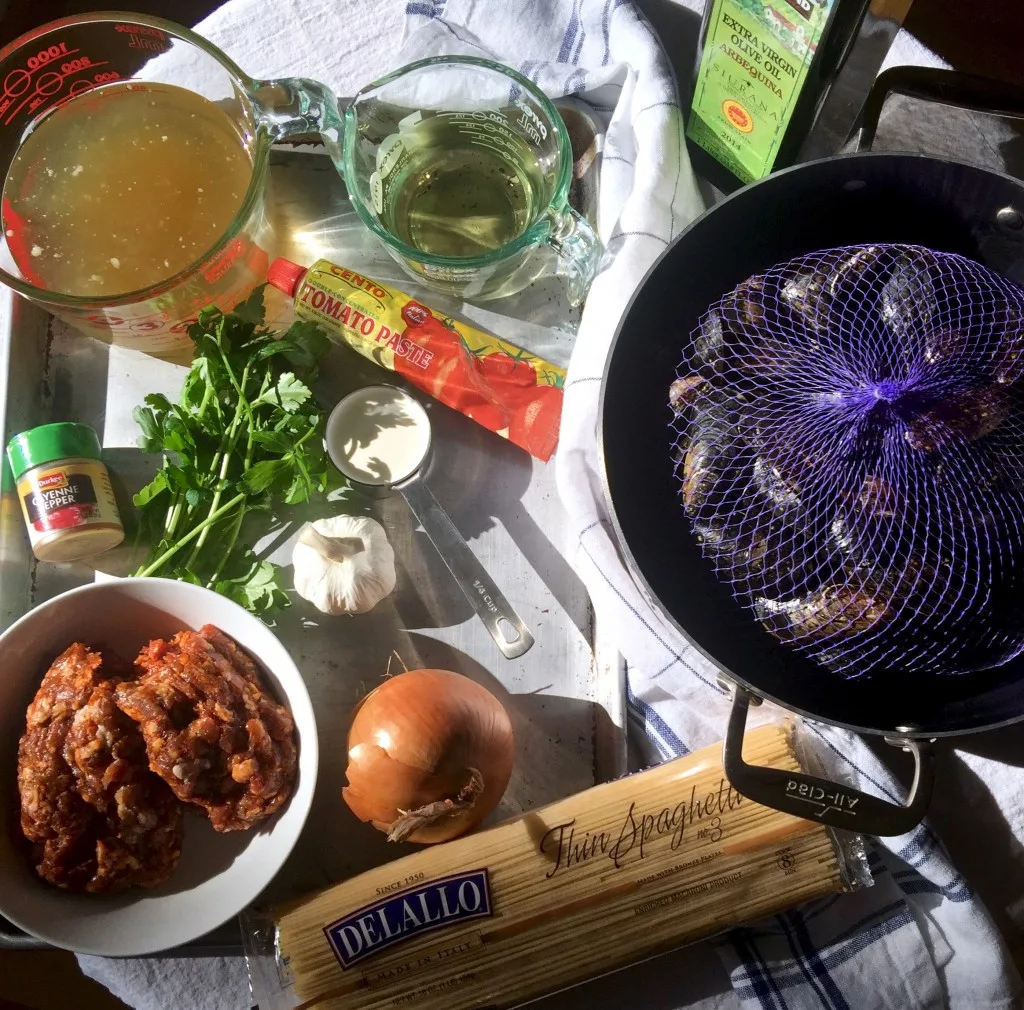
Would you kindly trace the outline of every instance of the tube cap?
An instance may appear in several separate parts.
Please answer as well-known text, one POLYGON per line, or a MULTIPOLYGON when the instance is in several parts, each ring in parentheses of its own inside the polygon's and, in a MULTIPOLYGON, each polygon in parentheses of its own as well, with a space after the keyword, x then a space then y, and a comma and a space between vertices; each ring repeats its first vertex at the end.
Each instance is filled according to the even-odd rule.
POLYGON ((308 272, 306 268, 284 258, 276 258, 269 268, 267 280, 270 284, 290 297, 294 297, 303 276, 308 272))
POLYGON ((79 457, 101 460, 101 446, 96 432, 87 425, 71 422, 61 422, 40 426, 15 435, 7 444, 7 454, 13 474, 17 478, 31 468, 64 458, 79 457))

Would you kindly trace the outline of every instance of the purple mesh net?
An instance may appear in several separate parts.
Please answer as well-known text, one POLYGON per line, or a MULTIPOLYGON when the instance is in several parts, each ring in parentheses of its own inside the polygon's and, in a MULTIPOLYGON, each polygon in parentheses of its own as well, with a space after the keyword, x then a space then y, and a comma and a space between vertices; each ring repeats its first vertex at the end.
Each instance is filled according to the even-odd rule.
POLYGON ((969 259, 908 245, 842 247, 794 259, 743 282, 704 313, 671 390, 676 464, 683 505, 704 555, 733 593, 776 638, 848 678, 878 673, 959 674, 999 665, 1024 650, 1024 398, 1024 290, 969 259))

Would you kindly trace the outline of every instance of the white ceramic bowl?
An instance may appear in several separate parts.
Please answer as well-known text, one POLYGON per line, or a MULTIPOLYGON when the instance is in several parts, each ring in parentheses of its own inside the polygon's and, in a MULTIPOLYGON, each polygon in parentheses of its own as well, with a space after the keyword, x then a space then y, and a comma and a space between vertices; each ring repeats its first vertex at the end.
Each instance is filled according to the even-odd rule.
POLYGON ((0 914, 24 930, 55 945, 84 953, 118 956, 140 955, 171 948, 201 936, 236 915, 260 893, 284 863, 300 834, 311 805, 317 772, 318 744, 313 709, 301 675, 282 644, 262 622, 231 601, 205 588, 171 580, 134 578, 92 584, 64 593, 37 607, 0 635, 0 820, 0 914), (106 645, 130 660, 148 640, 208 624, 214 624, 233 638, 260 663, 270 688, 293 715, 299 744, 298 775, 292 795, 282 811, 249 831, 217 833, 203 816, 186 812, 182 857, 168 881, 153 889, 134 888, 112 896, 67 893, 38 880, 13 842, 17 826, 16 749, 25 724, 25 711, 51 661, 74 640, 106 645))

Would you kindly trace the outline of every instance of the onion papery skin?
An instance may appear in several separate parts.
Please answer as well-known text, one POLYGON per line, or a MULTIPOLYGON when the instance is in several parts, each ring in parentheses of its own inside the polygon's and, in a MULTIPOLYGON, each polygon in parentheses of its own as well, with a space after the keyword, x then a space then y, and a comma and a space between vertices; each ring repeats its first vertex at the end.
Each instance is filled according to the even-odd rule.
POLYGON ((344 801, 358 818, 387 833, 403 813, 446 800, 456 800, 478 770, 484 785, 471 806, 453 809, 407 835, 405 840, 423 843, 443 842, 469 831, 496 808, 508 784, 514 761, 514 734, 508 712, 491 692, 467 677, 445 670, 420 668, 391 677, 364 698, 355 711, 348 737, 347 786, 342 789, 344 801))

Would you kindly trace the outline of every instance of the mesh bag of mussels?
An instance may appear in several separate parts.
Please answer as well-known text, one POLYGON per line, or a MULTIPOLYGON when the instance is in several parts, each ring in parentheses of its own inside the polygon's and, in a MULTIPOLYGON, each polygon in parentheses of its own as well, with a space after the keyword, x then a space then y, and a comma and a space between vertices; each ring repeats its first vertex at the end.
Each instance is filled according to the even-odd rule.
POLYGON ((706 558, 737 599, 778 639, 847 678, 880 674, 949 675, 976 671, 1002 664, 1024 649, 1024 307, 1024 290, 968 258, 896 244, 833 249, 791 260, 743 282, 714 304, 701 319, 670 391, 676 437, 674 455, 683 506, 706 558))

